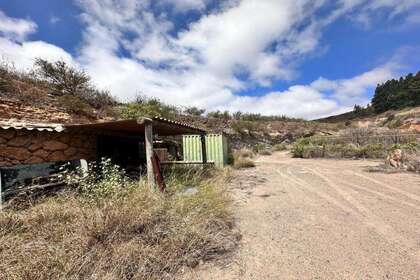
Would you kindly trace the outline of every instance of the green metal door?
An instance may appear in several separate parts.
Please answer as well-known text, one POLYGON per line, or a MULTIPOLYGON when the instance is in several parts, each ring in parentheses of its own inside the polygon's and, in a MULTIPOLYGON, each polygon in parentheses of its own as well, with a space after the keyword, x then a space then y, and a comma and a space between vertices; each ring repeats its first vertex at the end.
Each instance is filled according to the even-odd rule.
MULTIPOLYGON (((214 162, 215 166, 222 167, 227 164, 228 158, 228 145, 226 137, 220 134, 208 134, 205 138, 206 144, 207 158, 208 162, 214 162)), ((201 144, 200 135, 183 135, 183 160, 187 162, 202 162, 202 149, 201 144)))

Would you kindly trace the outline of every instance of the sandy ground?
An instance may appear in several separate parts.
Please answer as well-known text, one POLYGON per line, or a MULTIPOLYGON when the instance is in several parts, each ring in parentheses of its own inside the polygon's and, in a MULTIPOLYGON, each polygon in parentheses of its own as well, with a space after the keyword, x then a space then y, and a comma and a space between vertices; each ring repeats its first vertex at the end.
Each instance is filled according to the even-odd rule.
POLYGON ((240 247, 235 256, 224 265, 216 264, 206 264, 186 273, 187 279, 420 279, 420 176, 408 173, 387 174, 366 172, 367 167, 378 165, 378 162, 361 160, 309 160, 291 158, 285 153, 278 153, 272 156, 260 157, 256 168, 238 171, 231 189, 234 200, 234 211, 238 221, 238 226, 243 236, 240 247))

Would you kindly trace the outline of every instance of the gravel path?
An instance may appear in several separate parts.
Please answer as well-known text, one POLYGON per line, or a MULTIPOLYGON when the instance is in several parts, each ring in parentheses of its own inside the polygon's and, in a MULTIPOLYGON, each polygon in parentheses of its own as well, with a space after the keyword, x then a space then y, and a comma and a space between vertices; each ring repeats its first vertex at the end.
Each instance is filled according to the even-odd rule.
POLYGON ((234 200, 234 210, 238 220, 238 226, 243 236, 240 248, 234 258, 225 265, 207 264, 187 273, 188 279, 420 279, 420 175, 401 173, 387 174, 366 172, 367 167, 378 165, 378 162, 369 161, 335 160, 314 160, 292 159, 285 153, 278 153, 272 156, 259 158, 256 168, 238 171, 231 189, 234 200))

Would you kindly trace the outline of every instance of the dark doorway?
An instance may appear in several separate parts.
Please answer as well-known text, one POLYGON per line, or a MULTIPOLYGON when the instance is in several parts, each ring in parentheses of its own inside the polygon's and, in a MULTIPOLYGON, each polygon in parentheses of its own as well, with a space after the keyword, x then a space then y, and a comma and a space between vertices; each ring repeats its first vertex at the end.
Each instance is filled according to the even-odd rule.
POLYGON ((123 168, 128 172, 134 171, 138 171, 142 166, 146 164, 145 149, 144 143, 144 139, 140 137, 111 136, 110 136, 100 135, 97 140, 98 140, 98 151, 97 151, 99 159, 104 157, 111 159, 113 163, 118 165, 123 168))

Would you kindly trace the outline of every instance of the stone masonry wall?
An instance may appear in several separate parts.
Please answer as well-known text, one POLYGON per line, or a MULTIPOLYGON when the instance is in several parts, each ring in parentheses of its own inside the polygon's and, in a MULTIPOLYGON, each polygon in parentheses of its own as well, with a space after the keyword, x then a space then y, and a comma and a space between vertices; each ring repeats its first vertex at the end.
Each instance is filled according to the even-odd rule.
POLYGON ((89 135, 84 135, 65 133, 38 131, 30 131, 23 129, 19 130, 9 129, 0 129, 0 166, 6 166, 46 162, 61 161, 77 159, 81 159, 92 160, 96 159, 96 140, 95 136, 89 135))

